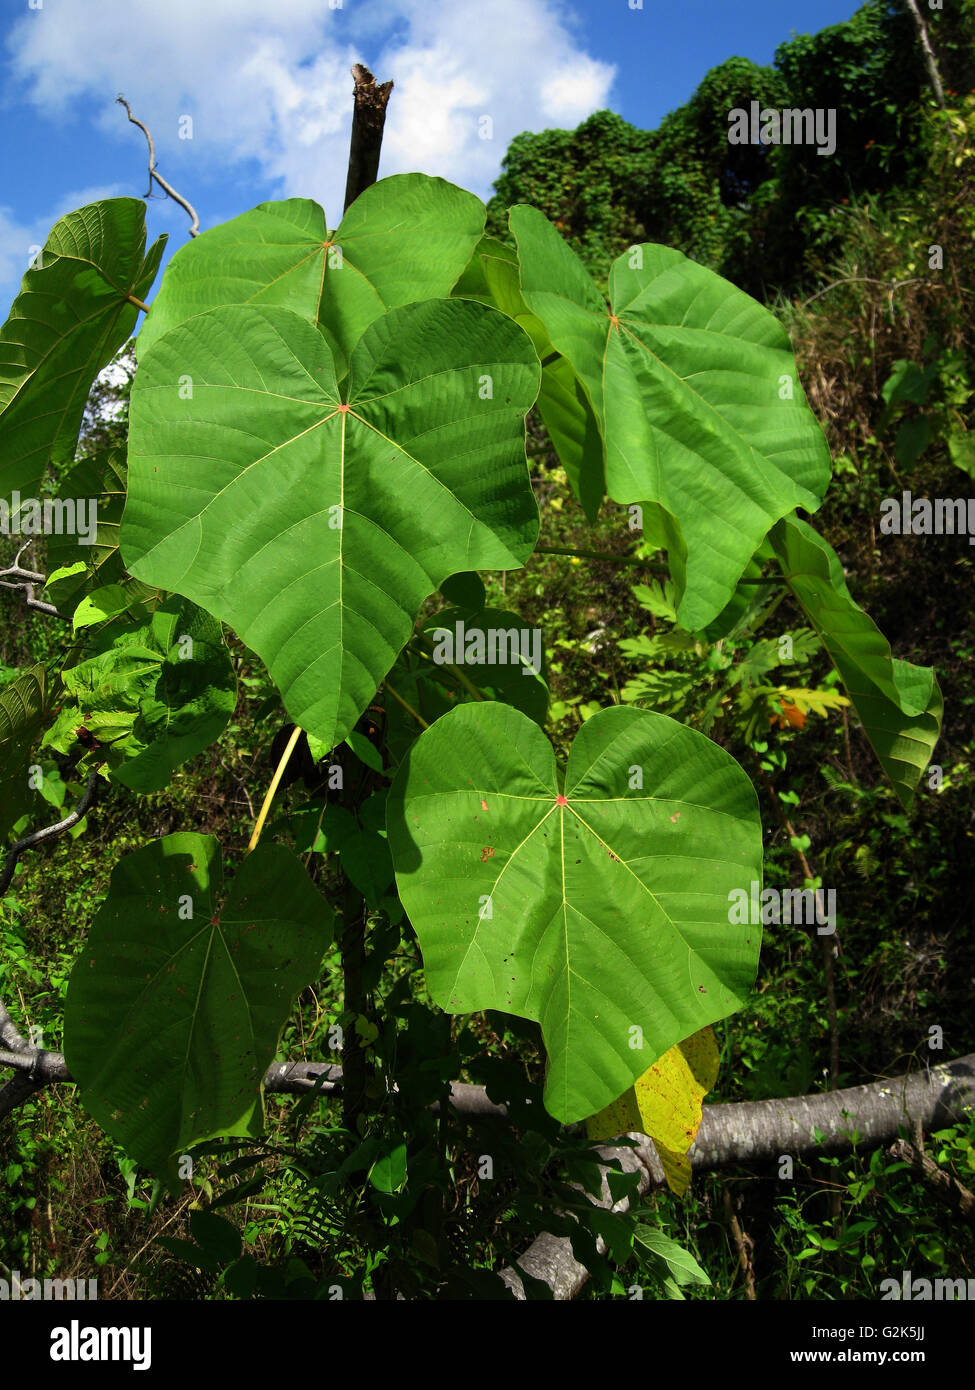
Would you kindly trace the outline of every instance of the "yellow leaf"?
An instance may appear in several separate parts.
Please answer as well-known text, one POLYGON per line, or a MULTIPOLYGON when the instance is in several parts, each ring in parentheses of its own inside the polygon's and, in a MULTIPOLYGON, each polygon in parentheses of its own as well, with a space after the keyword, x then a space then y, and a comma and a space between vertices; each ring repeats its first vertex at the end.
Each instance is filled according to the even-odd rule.
POLYGON ((679 1197, 684 1195, 690 1185, 691 1175, 691 1165, 686 1153, 679 1153, 669 1150, 660 1141, 654 1140, 655 1147, 662 1164, 668 1186, 679 1197))
POLYGON ((587 1135, 591 1141, 602 1141, 627 1133, 643 1133, 652 1139, 662 1162, 668 1184, 675 1193, 682 1195, 690 1181, 690 1164, 686 1156, 700 1126, 703 1096, 714 1087, 718 1074, 719 1052, 713 1030, 708 1026, 667 1051, 620 1097, 587 1121, 587 1135))

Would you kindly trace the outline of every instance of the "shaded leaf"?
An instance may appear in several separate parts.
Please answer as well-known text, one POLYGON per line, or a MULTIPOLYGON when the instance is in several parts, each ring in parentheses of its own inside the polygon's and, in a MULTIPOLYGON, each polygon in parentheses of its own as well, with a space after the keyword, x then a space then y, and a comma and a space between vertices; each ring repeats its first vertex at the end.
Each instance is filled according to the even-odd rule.
POLYGON ((48 580, 44 597, 68 617, 82 598, 94 590, 122 581, 124 569, 118 547, 120 524, 125 501, 126 475, 124 450, 120 447, 113 448, 81 461, 71 470, 58 490, 59 499, 73 502, 76 517, 79 505, 95 502, 97 521, 94 544, 82 543, 76 534, 50 535, 47 540, 48 580), (84 569, 62 579, 54 580, 54 571, 70 568, 83 561, 84 569))
POLYGON ((892 657, 890 646, 870 617, 854 601, 847 588, 841 564, 835 552, 806 522, 790 516, 776 526, 771 538, 786 581, 833 661, 873 748, 905 809, 910 808, 918 782, 929 762, 940 733, 943 704, 933 669, 915 666, 892 657))
POLYGON ((6 839, 12 827, 30 810, 31 794, 28 784, 28 769, 31 751, 51 717, 47 675, 44 664, 38 663, 0 688, 0 842, 6 839))
MULTIPOLYGON (((453 656, 453 662, 488 699, 514 705, 544 728, 547 719, 549 696, 547 663, 539 629, 527 629, 521 616, 509 610, 484 608, 473 616, 459 609, 443 610, 425 621, 423 631, 433 643, 433 659, 438 663, 445 652, 453 656), (468 657, 468 642, 476 643, 479 635, 483 640, 484 652, 482 660, 472 662, 468 657), (532 667, 537 657, 540 668, 537 674, 532 667)), ((467 691, 460 690, 457 698, 468 699, 467 691)), ((439 669, 447 670, 442 662, 439 669)))
POLYGON ((245 859, 229 886, 225 886, 220 846, 214 837, 180 833, 153 842, 120 860, 113 871, 108 896, 96 915, 87 944, 71 972, 65 1008, 65 1054, 87 1112, 143 1167, 161 1172, 170 1156, 215 1136, 256 1137, 264 1127, 262 1081, 296 994, 315 977, 334 931, 331 910, 312 885, 299 860, 281 846, 262 844, 245 859))

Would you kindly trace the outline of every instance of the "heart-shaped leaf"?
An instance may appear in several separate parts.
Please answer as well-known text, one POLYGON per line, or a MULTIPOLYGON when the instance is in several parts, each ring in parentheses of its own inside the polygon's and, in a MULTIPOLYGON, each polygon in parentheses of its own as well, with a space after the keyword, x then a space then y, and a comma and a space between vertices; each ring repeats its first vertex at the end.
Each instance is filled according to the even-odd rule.
POLYGON ((538 519, 524 452, 524 417, 537 392, 539 366, 529 340, 507 317, 469 300, 435 300, 395 309, 369 326, 352 355, 347 385, 339 392, 333 353, 319 330, 286 308, 230 307, 203 313, 167 334, 141 362, 132 391, 128 499, 122 526, 122 554, 131 572, 149 584, 184 594, 228 623, 267 664, 293 721, 332 747, 348 734, 409 637, 418 607, 450 575, 463 570, 520 567, 537 539, 538 519))
POLYGON ((65 1009, 65 1056, 87 1111, 142 1167, 161 1172, 170 1156, 204 1140, 227 1136, 253 1137, 263 1130, 263 1077, 297 993, 315 978, 333 934, 332 914, 295 856, 281 846, 262 844, 245 859, 228 888, 224 886, 220 846, 214 837, 179 833, 151 843, 120 860, 113 871, 108 896, 96 915, 87 943, 70 976, 65 1009))
MULTIPOLYGON (((175 595, 148 610, 137 604, 131 619, 107 622, 92 638, 92 655, 62 673, 69 700, 47 742, 66 753, 83 718, 88 731, 105 746, 98 753, 107 760, 117 781, 139 792, 158 791, 167 785, 174 769, 219 738, 235 709, 237 693, 235 676, 219 625, 209 614, 175 595)), ((124 590, 117 589, 123 611, 129 602, 124 590)), ((92 602, 105 591, 94 591, 92 602)))
MULTIPOLYGON (((821 429, 805 400, 787 333, 771 313, 721 277, 672 248, 651 244, 634 247, 615 261, 610 278, 611 307, 607 306, 578 258, 540 211, 522 205, 510 211, 510 226, 518 244, 522 294, 529 309, 540 319, 555 349, 571 364, 602 432, 607 493, 620 504, 655 502, 672 518, 671 551, 686 547, 686 570, 680 563, 673 572, 683 588, 678 613, 687 630, 701 630, 725 608, 746 565, 773 524, 796 507, 817 508, 830 476, 829 454, 821 429)), ((577 466, 584 460, 583 435, 571 454, 577 466)))
POLYGON ((138 341, 139 360, 162 335, 194 315, 222 305, 245 304, 288 307, 323 329, 335 354, 338 377, 345 375, 347 357, 367 326, 390 308, 421 300, 445 297, 468 261, 484 227, 485 207, 475 196, 439 178, 413 173, 384 178, 364 191, 345 214, 338 230, 329 232, 322 207, 310 200, 296 198, 264 204, 208 231, 186 244, 172 259, 138 341))
POLYGON ((387 1154, 378 1159, 369 1171, 369 1181, 377 1191, 390 1194, 400 1191, 406 1183, 407 1173, 407 1146, 401 1143, 397 1145, 387 1154))
POLYGON ((536 724, 509 706, 481 702, 454 709, 421 734, 396 775, 389 796, 387 822, 400 896, 421 942, 427 984, 437 1004, 451 1012, 497 1009, 539 1021, 550 1059, 544 1104, 562 1122, 584 1119, 615 1099, 672 1045, 739 1008, 756 972, 760 931, 729 923, 729 891, 761 880, 761 827, 754 790, 736 761, 702 735, 650 711, 618 707, 596 713, 583 725, 572 747, 562 784, 552 748, 536 724), (643 1050, 629 1047, 633 1027, 642 1030, 643 1050))
POLYGON ((788 517, 775 527, 770 539, 788 585, 835 664, 871 744, 905 809, 910 809, 918 782, 929 762, 940 733, 943 702, 934 671, 892 657, 890 646, 871 618, 851 597, 838 556, 811 526, 796 517, 788 517))
POLYGON ((35 496, 48 463, 72 459, 89 390, 96 376, 131 335, 139 310, 133 300, 144 300, 155 277, 166 240, 162 235, 145 255, 145 207, 139 199, 119 198, 88 205, 68 214, 54 225, 37 261, 26 274, 7 321, 0 330, 0 497, 18 490, 35 496))

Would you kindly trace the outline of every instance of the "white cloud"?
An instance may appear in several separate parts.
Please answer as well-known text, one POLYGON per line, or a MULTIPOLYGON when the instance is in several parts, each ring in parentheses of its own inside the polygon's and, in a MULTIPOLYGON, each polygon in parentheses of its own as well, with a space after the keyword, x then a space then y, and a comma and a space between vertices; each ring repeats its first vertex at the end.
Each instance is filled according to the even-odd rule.
POLYGON ((408 37, 383 49, 381 64, 383 74, 392 74, 396 83, 384 150, 396 168, 417 168, 452 179, 487 197, 511 137, 525 130, 540 129, 556 124, 571 127, 606 104, 615 69, 582 53, 568 26, 563 5, 561 14, 546 0, 479 0, 455 4, 448 0, 405 0, 396 7, 409 16, 408 37))
POLYGON ((120 139, 135 136, 113 99, 121 91, 153 131, 161 163, 192 200, 191 160, 213 177, 231 175, 255 159, 271 196, 314 196, 324 203, 331 222, 337 221, 343 195, 351 113, 351 63, 365 61, 382 81, 392 76, 396 84, 388 113, 381 174, 418 169, 452 179, 487 198, 509 140, 522 130, 574 125, 607 102, 615 69, 589 56, 573 33, 567 7, 548 0, 348 0, 334 10, 328 0, 290 0, 276 6, 262 0, 104 0, 95 5, 69 0, 47 0, 42 10, 26 12, 10 31, 11 74, 25 83, 27 98, 52 115, 74 116, 81 100, 97 102, 97 124, 120 139), (193 116, 193 141, 178 141, 179 116, 193 116), (483 138, 485 115, 494 123, 491 138, 483 138))

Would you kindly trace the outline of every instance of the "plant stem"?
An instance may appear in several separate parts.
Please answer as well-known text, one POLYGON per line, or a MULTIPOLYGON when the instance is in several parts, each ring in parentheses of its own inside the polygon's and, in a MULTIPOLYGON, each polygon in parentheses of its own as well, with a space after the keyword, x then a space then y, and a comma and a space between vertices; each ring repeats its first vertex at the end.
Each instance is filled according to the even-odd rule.
POLYGON ((534 554, 541 555, 559 555, 585 559, 599 560, 607 563, 628 565, 649 570, 670 577, 669 569, 665 566, 631 556, 621 556, 603 552, 560 547, 536 546, 534 554))
POLYGON ((272 803, 285 769, 295 747, 303 731, 297 724, 280 759, 265 797, 251 837, 247 847, 246 854, 252 852, 257 845, 272 803))
MULTIPOLYGON (((444 669, 454 676, 462 686, 468 690, 476 700, 486 702, 489 698, 466 675, 460 668, 451 663, 442 663, 444 669)), ((421 654, 432 660, 432 642, 430 652, 425 651, 422 644, 424 639, 417 633, 417 640, 420 645, 421 654)))
POLYGON ((358 1134, 358 1119, 364 1108, 366 1075, 365 1045, 355 1026, 356 1020, 365 1010, 363 975, 366 962, 363 912, 364 898, 346 879, 343 894, 343 925, 339 943, 343 970, 343 1007, 347 1020, 342 1047, 343 1123, 353 1134, 358 1134))
POLYGON ((420 724, 423 729, 427 729, 430 727, 428 722, 401 696, 389 685, 388 681, 383 681, 383 687, 394 699, 403 708, 420 724))

